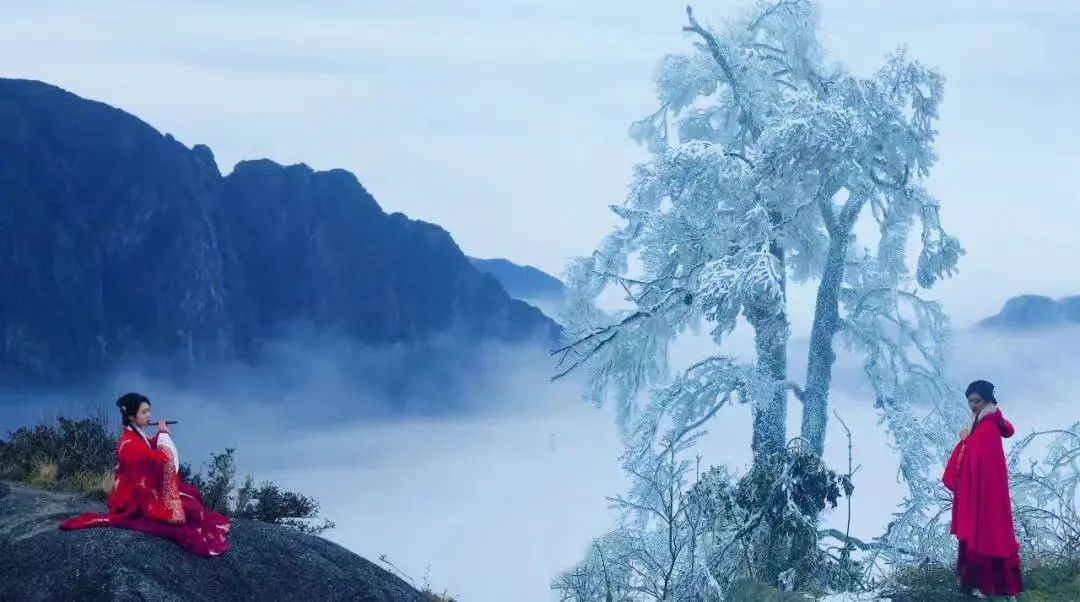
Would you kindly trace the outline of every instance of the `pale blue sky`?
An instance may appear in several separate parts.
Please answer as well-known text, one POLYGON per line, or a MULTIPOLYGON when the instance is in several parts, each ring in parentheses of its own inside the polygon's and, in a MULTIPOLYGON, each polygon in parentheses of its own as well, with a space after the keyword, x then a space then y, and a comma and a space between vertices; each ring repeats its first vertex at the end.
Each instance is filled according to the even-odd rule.
MULTIPOLYGON (((242 158, 268 157, 284 163, 305 162, 319 169, 341 167, 354 171, 385 208, 441 224, 470 255, 507 257, 558 274, 570 256, 587 253, 614 222, 605 207, 621 199, 634 162, 645 156, 625 134, 631 121, 655 110, 651 73, 661 55, 686 49, 683 3, 660 1, 508 0, 344 2, 1 2, 0 76, 40 79, 127 110, 188 144, 209 144, 225 173, 242 158)), ((830 54, 860 74, 872 71, 888 51, 906 43, 912 56, 939 68, 947 78, 939 147, 941 159, 930 184, 943 203, 943 220, 968 248, 959 276, 936 291, 960 327, 997 310, 1006 298, 1017 293, 1079 294, 1080 201, 1074 188, 1080 172, 1080 143, 1073 109, 1080 101, 1080 2, 824 0, 823 35, 830 54)), ((696 2, 697 14, 713 23, 747 2, 696 2)), ((794 310, 797 329, 808 321, 810 294, 798 291, 794 310)))

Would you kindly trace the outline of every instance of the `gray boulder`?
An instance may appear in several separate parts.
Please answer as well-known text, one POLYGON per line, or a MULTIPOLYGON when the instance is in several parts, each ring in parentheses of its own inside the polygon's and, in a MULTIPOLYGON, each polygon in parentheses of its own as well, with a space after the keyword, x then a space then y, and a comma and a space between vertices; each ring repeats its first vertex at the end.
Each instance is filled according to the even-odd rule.
POLYGON ((75 600, 160 600, 165 601, 224 600, 349 600, 379 602, 424 600, 422 594, 397 577, 361 557, 328 540, 257 521, 234 519, 229 551, 223 556, 203 559, 181 550, 173 542, 143 533, 116 528, 98 528, 66 532, 58 529, 58 521, 85 511, 103 511, 103 504, 76 495, 46 491, 12 483, 0 483, 0 601, 75 600))

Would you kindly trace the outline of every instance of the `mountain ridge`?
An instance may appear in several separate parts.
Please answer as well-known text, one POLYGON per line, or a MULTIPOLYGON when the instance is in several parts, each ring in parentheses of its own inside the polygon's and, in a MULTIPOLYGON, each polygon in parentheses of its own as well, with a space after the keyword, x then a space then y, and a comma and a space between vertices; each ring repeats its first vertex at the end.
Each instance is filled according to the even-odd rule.
POLYGON ((1044 295, 1026 294, 1013 297, 1007 300, 1002 310, 997 314, 979 321, 977 327, 984 329, 1016 331, 1031 330, 1040 330, 1072 324, 1080 324, 1080 295, 1068 296, 1057 299, 1044 295))
POLYGON ((0 281, 20 294, 0 296, 0 373, 8 382, 61 383, 107 371, 125 354, 176 355, 183 365, 232 358, 255 360, 260 345, 294 323, 305 323, 370 344, 419 341, 446 333, 467 341, 492 340, 510 342, 551 341, 559 328, 536 308, 510 297, 494 279, 475 270, 445 228, 385 211, 352 173, 339 169, 318 172, 303 164, 284 166, 264 158, 240 162, 228 175, 223 175, 207 145, 186 146, 125 111, 39 81, 0 79, 0 237, 0 281))
POLYGON ((524 300, 535 300, 553 302, 561 302, 565 294, 565 286, 561 280, 535 267, 516 263, 504 258, 492 258, 486 259, 469 256, 469 260, 476 269, 494 277, 512 297, 524 300))

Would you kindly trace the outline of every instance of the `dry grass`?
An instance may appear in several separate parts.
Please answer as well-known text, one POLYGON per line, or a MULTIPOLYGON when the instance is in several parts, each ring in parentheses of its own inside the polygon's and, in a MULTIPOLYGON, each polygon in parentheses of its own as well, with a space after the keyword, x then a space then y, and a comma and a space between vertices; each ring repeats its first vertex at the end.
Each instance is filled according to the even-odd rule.
POLYGON ((59 483, 58 477, 59 471, 58 465, 54 462, 41 459, 34 459, 31 470, 26 479, 27 483, 38 487, 47 488, 55 488, 59 483))
POLYGON ((100 500, 105 500, 111 492, 113 487, 113 476, 112 472, 94 472, 84 471, 75 474, 65 480, 63 487, 64 489, 77 492, 83 495, 100 500))
POLYGON ((20 481, 43 488, 58 488, 76 491, 98 497, 109 492, 112 486, 109 474, 115 465, 116 437, 106 420, 99 418, 73 420, 59 417, 54 424, 40 424, 9 431, 7 439, 0 438, 0 478, 20 481))
POLYGON ((728 592, 728 599, 734 602, 807 602, 813 599, 809 595, 797 592, 788 592, 779 590, 773 587, 747 581, 738 581, 733 584, 728 592))
POLYGON ((421 591, 421 599, 425 602, 458 602, 457 598, 456 598, 444 591, 443 593, 437 593, 429 588, 426 588, 421 591))

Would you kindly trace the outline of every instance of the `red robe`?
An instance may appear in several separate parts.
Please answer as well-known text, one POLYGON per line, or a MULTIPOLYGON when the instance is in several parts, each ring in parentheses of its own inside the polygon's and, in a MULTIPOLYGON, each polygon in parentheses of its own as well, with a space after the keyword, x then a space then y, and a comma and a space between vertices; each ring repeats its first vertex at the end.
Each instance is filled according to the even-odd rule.
POLYGON ((114 472, 113 489, 107 500, 108 514, 86 513, 60 523, 60 529, 71 530, 102 526, 112 526, 136 530, 171 539, 183 548, 201 556, 215 556, 224 553, 228 547, 226 534, 232 526, 224 515, 204 508, 200 492, 194 487, 182 481, 178 474, 174 449, 169 438, 156 435, 150 439, 145 438, 131 427, 125 427, 118 443, 118 464, 114 472))
POLYGON ((1009 596, 1018 594, 1023 589, 1020 571, 1019 546, 1015 533, 1010 500, 1007 469, 1002 440, 1014 435, 1014 428, 998 410, 980 417, 967 437, 959 442, 951 454, 943 476, 944 485, 953 493, 951 532, 958 538, 959 548, 957 569, 960 586, 965 589, 978 588, 984 595, 1009 596))

